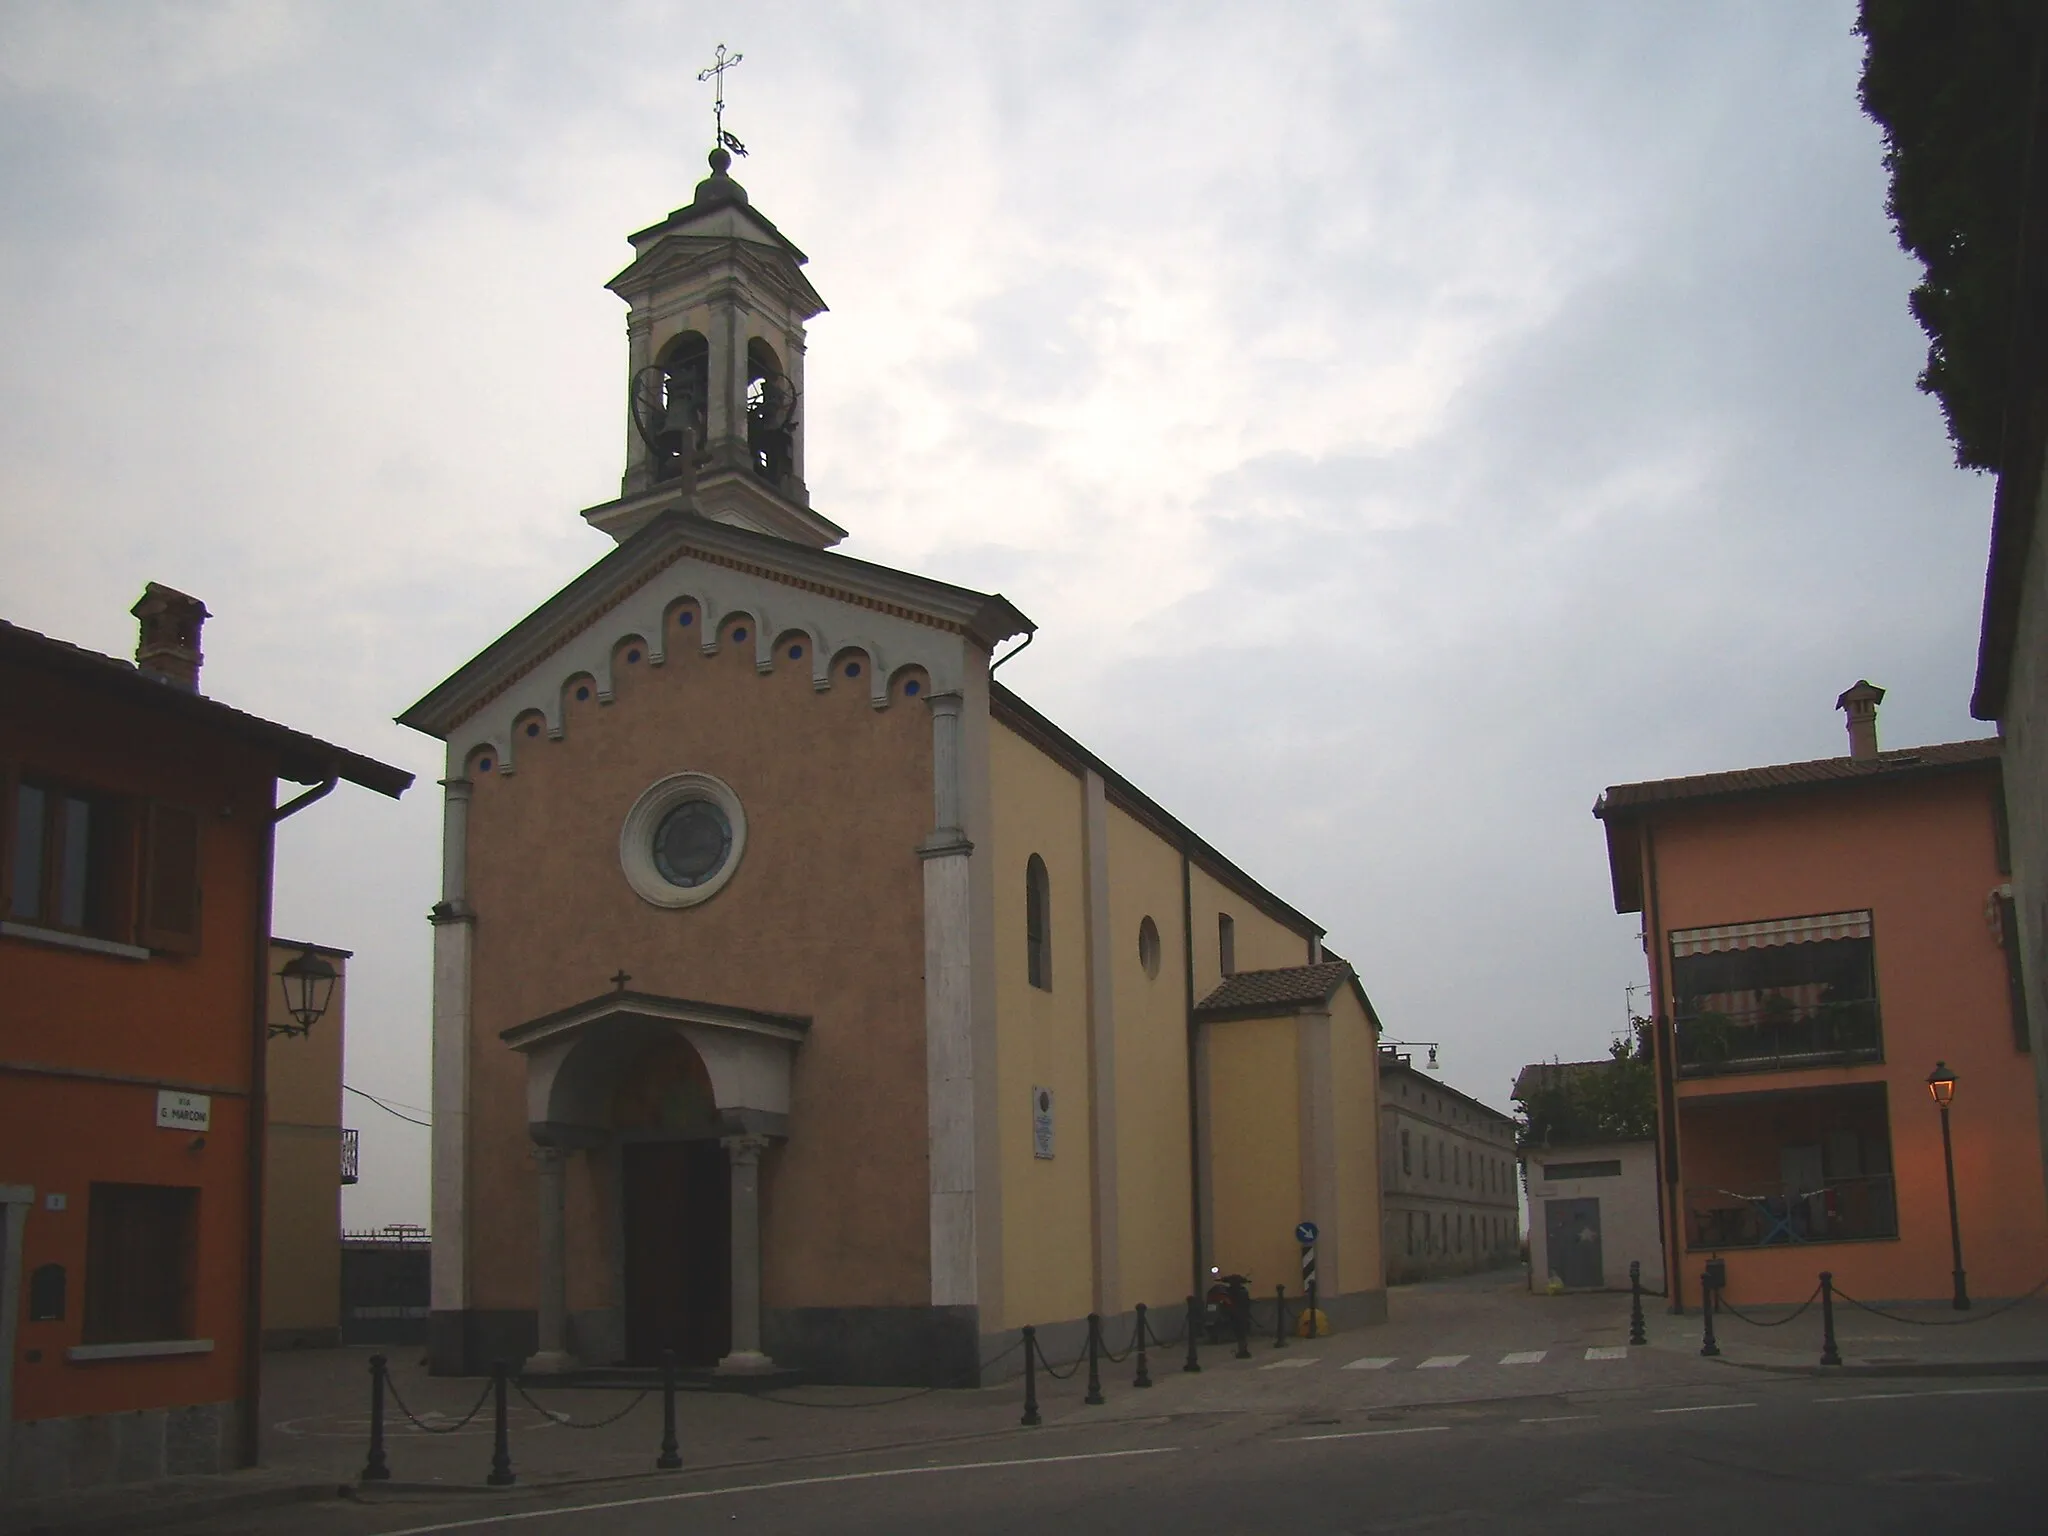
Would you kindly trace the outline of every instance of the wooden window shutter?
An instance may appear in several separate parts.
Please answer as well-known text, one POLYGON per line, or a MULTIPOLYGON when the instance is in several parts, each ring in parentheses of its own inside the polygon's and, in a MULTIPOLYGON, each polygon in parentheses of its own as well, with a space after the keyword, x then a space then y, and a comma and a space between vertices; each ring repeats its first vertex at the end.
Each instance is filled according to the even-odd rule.
POLYGON ((191 809, 151 802, 146 819, 140 942, 153 950, 183 954, 197 953, 200 946, 200 816, 191 809))
POLYGON ((1995 897, 2000 924, 2000 937, 2007 973, 2011 1026, 2016 1049, 2025 1052, 2031 1049, 2027 1002, 2023 974, 2020 927, 2015 899, 2008 894, 1995 897))

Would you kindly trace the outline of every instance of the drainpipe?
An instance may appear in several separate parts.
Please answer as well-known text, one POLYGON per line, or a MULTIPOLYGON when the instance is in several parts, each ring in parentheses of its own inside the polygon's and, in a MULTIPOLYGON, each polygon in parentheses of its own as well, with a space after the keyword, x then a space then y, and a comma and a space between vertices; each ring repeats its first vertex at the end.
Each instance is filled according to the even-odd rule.
POLYGON ((1672 1315, 1683 1315, 1684 1206, 1680 1184, 1677 1107, 1675 1088, 1675 1029, 1666 1004, 1663 931, 1661 922, 1653 825, 1646 821, 1642 825, 1645 884, 1645 936, 1652 995, 1653 1051, 1662 1133, 1657 1150, 1662 1177, 1658 1185, 1660 1239, 1666 1247, 1666 1285, 1672 1315))
POLYGON ((1191 1294, 1199 1298, 1203 1293, 1202 1155, 1198 1071, 1198 1040, 1195 1016, 1192 921, 1191 865, 1184 835, 1181 848, 1181 882, 1183 929, 1183 971, 1185 1007, 1188 1119, 1190 1146, 1191 1294))
POLYGON ((255 910, 255 948, 251 1067, 248 1103, 247 1233, 243 1383, 238 1450, 240 1465, 256 1466, 260 1453, 260 1403, 262 1332, 263 1213, 267 1143, 267 1071, 269 959, 274 878, 275 829, 278 823, 331 793, 338 783, 338 772, 330 771, 323 782, 267 813, 259 832, 261 844, 255 910))

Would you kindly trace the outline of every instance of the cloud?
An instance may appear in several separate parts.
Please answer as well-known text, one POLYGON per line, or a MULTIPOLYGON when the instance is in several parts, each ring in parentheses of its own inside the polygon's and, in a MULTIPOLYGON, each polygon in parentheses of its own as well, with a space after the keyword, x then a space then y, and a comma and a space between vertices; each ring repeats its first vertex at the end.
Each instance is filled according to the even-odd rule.
MULTIPOLYGON (((1924 348, 1903 305, 1912 274, 1885 226, 1877 133, 1856 114, 1851 6, 1702 13, 1625 4, 1537 10, 1504 2, 1439 6, 788 8, 747 16, 743 36, 676 5, 9 7, 0 20, 0 613, 120 655, 142 581, 169 580, 210 602, 209 690, 420 771, 403 806, 338 794, 281 833, 278 925, 355 948, 349 1073, 361 1088, 426 1103, 427 908, 437 880, 436 751, 388 718, 605 550, 575 513, 614 494, 624 449, 622 308, 600 285, 626 262, 624 236, 687 200, 708 136, 696 66, 721 39, 747 55, 728 93, 751 196, 805 250, 826 300, 806 357, 809 482, 820 509, 855 531, 848 552, 1007 592, 1043 627, 1006 679, 1295 904, 1326 922, 1398 1035, 1444 1040, 1448 1079, 1497 1103, 1521 1061, 1598 1052, 1642 966, 1631 920, 1612 915, 1592 800, 1604 783, 1837 751, 1833 696, 1859 674, 1887 685, 1890 742, 1978 735, 1965 713, 1990 486, 1950 469, 1937 411, 1911 384, 1924 348)), ((424 1216, 418 1132, 377 1121, 351 1222, 424 1216)))

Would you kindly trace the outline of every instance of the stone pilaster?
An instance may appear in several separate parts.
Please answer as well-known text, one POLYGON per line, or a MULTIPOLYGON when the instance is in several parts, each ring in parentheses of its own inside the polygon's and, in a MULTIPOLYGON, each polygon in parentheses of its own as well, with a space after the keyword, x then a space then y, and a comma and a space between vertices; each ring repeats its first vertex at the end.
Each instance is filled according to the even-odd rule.
POLYGON ((973 1035, 970 862, 974 847, 963 831, 961 771, 961 694, 943 693, 928 698, 933 728, 934 827, 918 848, 924 871, 931 1299, 934 1306, 975 1304, 977 1297, 975 1078, 973 1035))
POLYGON ((729 1157, 730 1195, 731 1350, 716 1366, 721 1374, 758 1374, 774 1371, 774 1362, 761 1350, 761 1264, 759 1178, 760 1156, 770 1143, 765 1136, 741 1135, 721 1139, 729 1157))
MULTIPOLYGON (((459 1313, 469 1305, 467 1273, 467 1143, 472 970, 475 916, 467 894, 467 834, 472 785, 465 777, 443 779, 444 801, 442 895, 429 916, 433 925, 431 1203, 433 1243, 431 1305, 434 1313, 459 1313)), ((436 1359, 437 1369, 462 1369, 460 1362, 436 1359)))

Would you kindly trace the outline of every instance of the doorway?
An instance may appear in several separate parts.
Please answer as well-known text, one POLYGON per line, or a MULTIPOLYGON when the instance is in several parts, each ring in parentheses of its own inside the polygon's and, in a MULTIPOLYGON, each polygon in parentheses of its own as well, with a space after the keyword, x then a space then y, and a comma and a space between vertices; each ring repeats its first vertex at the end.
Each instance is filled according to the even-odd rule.
POLYGON ((711 1366, 730 1351, 730 1179, 725 1149, 714 1139, 624 1143, 623 1162, 626 1351, 629 1364, 659 1366, 664 1350, 673 1350, 680 1366, 711 1366))
POLYGON ((1605 1285, 1601 1240, 1600 1203, 1597 1198, 1545 1200, 1547 1265, 1551 1271, 1567 1289, 1596 1289, 1605 1285))

